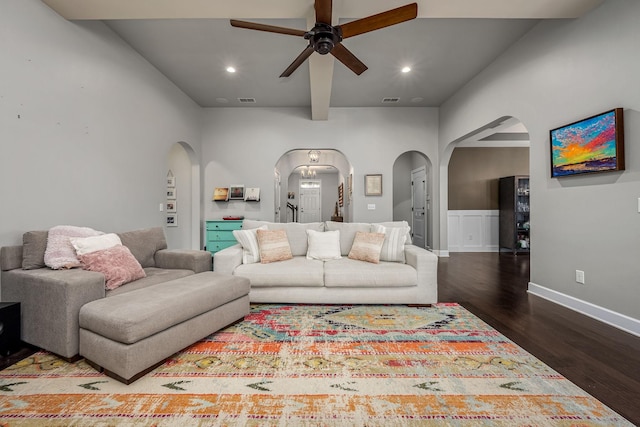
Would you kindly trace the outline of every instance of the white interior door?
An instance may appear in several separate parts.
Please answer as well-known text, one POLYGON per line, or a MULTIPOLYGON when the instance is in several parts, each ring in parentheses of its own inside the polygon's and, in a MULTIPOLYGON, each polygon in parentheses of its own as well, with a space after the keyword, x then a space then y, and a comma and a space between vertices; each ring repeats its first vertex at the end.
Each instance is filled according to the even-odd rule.
POLYGON ((300 180, 300 186, 299 193, 300 197, 299 206, 299 223, 321 222, 321 180, 300 180))
POLYGON ((420 247, 426 247, 426 226, 427 220, 426 216, 427 210, 427 193, 426 170, 425 166, 411 171, 412 193, 412 232, 413 244, 420 247))

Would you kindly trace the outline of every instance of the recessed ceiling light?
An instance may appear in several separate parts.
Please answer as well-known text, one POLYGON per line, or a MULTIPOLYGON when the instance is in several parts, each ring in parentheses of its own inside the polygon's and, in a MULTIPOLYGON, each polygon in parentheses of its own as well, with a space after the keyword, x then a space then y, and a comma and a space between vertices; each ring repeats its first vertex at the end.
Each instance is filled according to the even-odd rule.
POLYGON ((415 97, 411 99, 411 102, 414 103, 419 103, 423 101, 425 99, 422 97, 415 97))
POLYGON ((227 98, 219 97, 215 99, 219 103, 221 103, 225 104, 229 102, 227 98))
POLYGON ((400 70, 404 73, 407 73, 411 71, 411 68, 407 66, 404 67, 400 70))
POLYGON ((229 73, 235 73, 236 71, 236 69, 234 67, 230 66, 226 68, 226 71, 229 73))

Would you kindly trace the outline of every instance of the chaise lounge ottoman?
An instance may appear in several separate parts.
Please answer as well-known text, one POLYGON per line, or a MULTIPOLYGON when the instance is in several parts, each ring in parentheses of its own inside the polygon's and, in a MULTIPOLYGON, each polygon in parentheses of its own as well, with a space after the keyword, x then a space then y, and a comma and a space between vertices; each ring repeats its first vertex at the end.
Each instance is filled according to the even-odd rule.
POLYGON ((249 295, 250 285, 248 279, 209 271, 173 280, 149 287, 90 302, 81 307, 79 318, 80 331, 79 342, 79 353, 95 368, 120 381, 129 384, 158 366, 169 356, 222 328, 239 320, 249 313, 249 295))

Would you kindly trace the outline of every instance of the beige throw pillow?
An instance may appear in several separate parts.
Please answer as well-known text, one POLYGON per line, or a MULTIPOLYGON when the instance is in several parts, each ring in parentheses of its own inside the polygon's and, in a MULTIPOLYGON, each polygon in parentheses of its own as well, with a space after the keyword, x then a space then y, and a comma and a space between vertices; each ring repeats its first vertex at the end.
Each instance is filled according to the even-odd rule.
POLYGON ((371 233, 358 231, 355 236, 352 247, 349 253, 348 258, 356 260, 359 260, 378 264, 380 260, 380 255, 385 236, 383 233, 371 233))
POLYGON ((263 230, 259 229, 256 231, 260 254, 260 262, 264 264, 274 262, 286 260, 293 258, 287 235, 285 230, 263 230))

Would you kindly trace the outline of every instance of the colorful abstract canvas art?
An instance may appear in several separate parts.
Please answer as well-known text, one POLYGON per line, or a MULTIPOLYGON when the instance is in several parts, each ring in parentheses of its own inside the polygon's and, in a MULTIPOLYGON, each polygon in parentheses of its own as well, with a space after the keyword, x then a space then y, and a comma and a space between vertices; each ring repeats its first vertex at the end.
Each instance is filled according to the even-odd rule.
POLYGON ((551 149, 551 176, 556 177, 595 172, 624 170, 624 148, 622 109, 618 108, 568 125, 550 131, 551 149))

